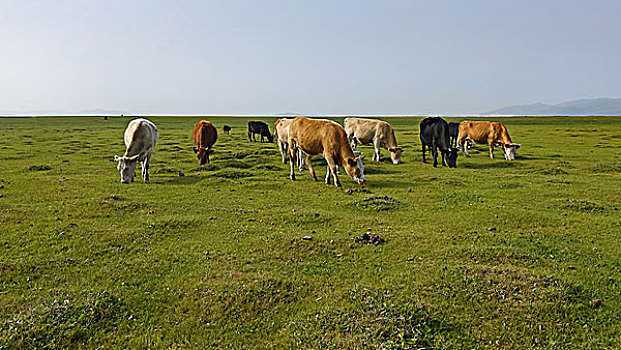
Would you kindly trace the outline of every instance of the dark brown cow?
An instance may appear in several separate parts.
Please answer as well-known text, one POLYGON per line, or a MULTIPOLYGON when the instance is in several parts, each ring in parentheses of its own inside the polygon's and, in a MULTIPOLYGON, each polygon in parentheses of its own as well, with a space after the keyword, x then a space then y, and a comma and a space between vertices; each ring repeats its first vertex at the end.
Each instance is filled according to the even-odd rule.
POLYGON ((205 120, 201 120, 195 124, 192 137, 195 147, 193 147, 194 152, 197 154, 199 166, 209 163, 209 154, 213 152, 211 148, 217 139, 217 130, 210 122, 205 120))
POLYGON ((303 117, 297 117, 289 123, 289 156, 291 168, 290 176, 291 180, 295 180, 294 168, 296 163, 297 149, 301 149, 305 154, 305 161, 313 180, 318 180, 310 162, 312 155, 322 154, 327 163, 327 172, 325 180, 326 184, 330 184, 330 174, 333 175, 335 186, 342 187, 337 176, 337 166, 342 166, 350 177, 359 184, 366 185, 366 181, 363 171, 362 159, 355 155, 348 141, 346 132, 341 126, 334 122, 326 120, 315 120, 303 117))
POLYGON ((468 158, 469 156, 466 141, 470 140, 478 143, 489 144, 490 158, 493 158, 493 146, 500 147, 503 149, 506 160, 514 160, 516 151, 522 145, 512 143, 506 128, 503 124, 497 122, 485 121, 462 121, 459 126, 458 146, 463 150, 468 158))

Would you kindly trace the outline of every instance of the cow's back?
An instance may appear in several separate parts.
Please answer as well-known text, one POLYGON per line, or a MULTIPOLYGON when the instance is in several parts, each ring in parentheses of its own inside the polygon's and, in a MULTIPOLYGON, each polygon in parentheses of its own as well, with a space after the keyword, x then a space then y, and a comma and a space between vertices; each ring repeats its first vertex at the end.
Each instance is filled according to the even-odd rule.
POLYGON ((361 118, 349 118, 349 119, 346 125, 346 131, 349 135, 353 134, 357 140, 364 144, 372 142, 375 137, 381 137, 386 128, 387 123, 380 120, 361 118))
POLYGON ((139 154, 143 156, 152 151, 156 144, 158 139, 158 131, 155 125, 151 121, 141 118, 130 121, 124 135, 124 140, 127 148, 124 156, 130 157, 139 154))
POLYGON ((490 141, 500 141, 504 139, 504 135, 508 135, 503 124, 497 122, 483 121, 464 121, 460 123, 459 130, 459 135, 466 135, 467 138, 478 143, 487 143, 490 141))
POLYGON ((203 120, 195 124, 193 132, 193 140, 194 144, 198 147, 206 148, 210 148, 217 140, 217 131, 215 127, 209 121, 203 120))

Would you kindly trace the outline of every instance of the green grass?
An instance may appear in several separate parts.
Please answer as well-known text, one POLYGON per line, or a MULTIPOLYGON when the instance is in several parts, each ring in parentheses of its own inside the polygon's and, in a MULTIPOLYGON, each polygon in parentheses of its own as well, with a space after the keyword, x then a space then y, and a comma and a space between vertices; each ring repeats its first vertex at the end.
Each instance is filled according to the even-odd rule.
MULTIPOLYGON (((522 144, 515 162, 488 158, 486 146, 474 146, 469 159, 460 154, 457 170, 423 164, 418 133, 419 118, 390 118, 403 153, 403 164, 393 165, 384 149, 381 163, 370 161, 371 146, 363 146, 369 194, 342 173, 343 190, 311 180, 307 171, 292 183, 275 144, 248 142, 244 118, 210 118, 220 133, 209 165, 199 168, 191 146, 193 124, 202 118, 152 117, 161 134, 151 162, 151 183, 122 184, 112 156, 124 153, 122 137, 129 118, 0 118, 0 348, 139 348, 334 349, 609 348, 621 347, 621 155, 620 118, 558 117, 497 119, 506 125, 514 142, 522 144), (354 237, 369 232, 386 240, 378 246, 354 242, 354 237), (223 124, 232 125, 231 136, 220 132, 223 124), (590 308, 591 299, 601 299, 601 307, 590 308)), ((325 163, 318 155, 313 162, 320 180, 325 174, 325 163)), ((263 118, 273 125, 274 118, 263 118)))

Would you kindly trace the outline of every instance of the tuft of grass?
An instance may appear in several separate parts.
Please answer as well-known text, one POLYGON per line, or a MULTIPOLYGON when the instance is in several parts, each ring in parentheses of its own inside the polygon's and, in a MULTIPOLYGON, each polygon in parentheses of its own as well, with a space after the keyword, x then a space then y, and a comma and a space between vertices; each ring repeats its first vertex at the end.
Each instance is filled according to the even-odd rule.
POLYGON ((52 168, 51 166, 47 165, 33 165, 28 168, 29 171, 44 171, 51 170, 52 168))
POLYGON ((371 196, 355 203, 355 206, 365 209, 368 209, 378 211, 385 211, 401 209, 405 208, 405 204, 391 197, 387 196, 371 196))

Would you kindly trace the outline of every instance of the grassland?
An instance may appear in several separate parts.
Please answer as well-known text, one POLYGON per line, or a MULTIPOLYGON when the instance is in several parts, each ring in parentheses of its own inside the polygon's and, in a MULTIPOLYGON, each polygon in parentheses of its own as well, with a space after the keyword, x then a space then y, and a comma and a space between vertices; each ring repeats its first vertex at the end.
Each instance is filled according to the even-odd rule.
MULTIPOLYGON (((502 118, 514 141, 523 144, 516 161, 490 160, 484 146, 474 146, 471 158, 459 157, 457 170, 422 164, 417 118, 390 119, 404 152, 402 165, 391 165, 384 149, 381 163, 370 162, 371 147, 359 147, 366 154, 367 194, 343 174, 343 190, 314 181, 305 173, 292 183, 275 144, 248 142, 243 118, 211 118, 220 131, 211 164, 200 169, 191 147, 191 128, 200 118, 149 117, 161 131, 151 166, 151 183, 122 184, 112 156, 125 152, 122 137, 129 118, 8 118, 0 120, 0 348, 84 348, 153 349, 176 348, 287 349, 532 348, 553 349, 621 347, 621 158, 621 118, 502 118), (386 240, 378 246, 358 243, 353 238, 367 232, 386 240), (230 137, 220 132, 224 123, 233 127, 230 137)), ((319 178, 326 172, 321 157, 315 157, 319 178)))

